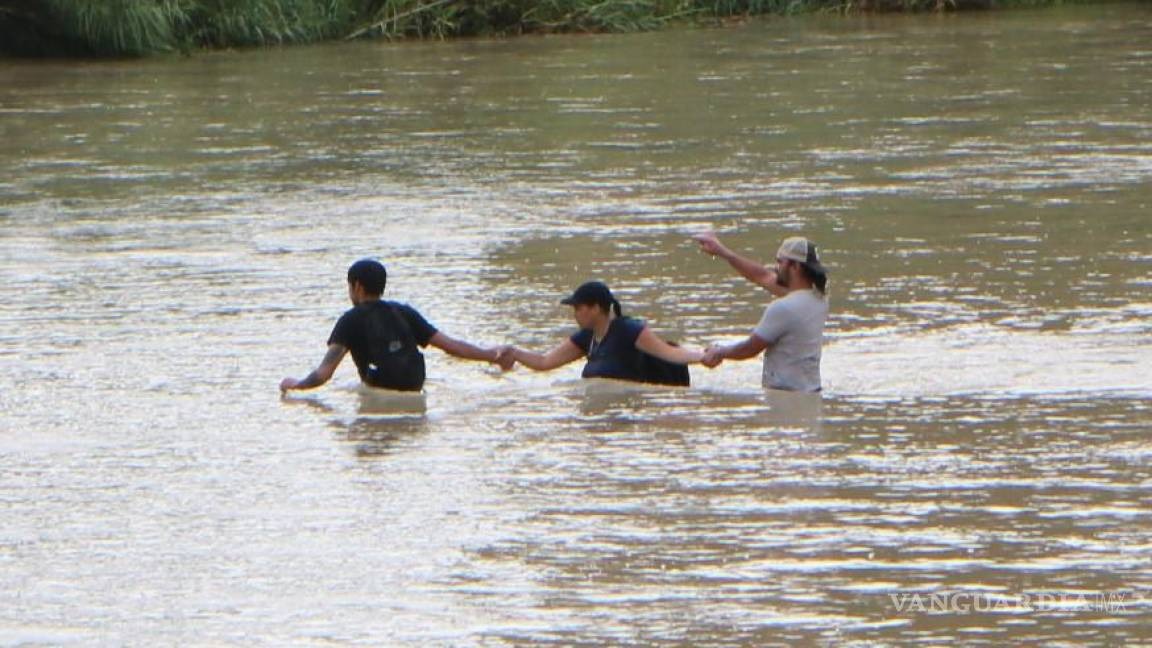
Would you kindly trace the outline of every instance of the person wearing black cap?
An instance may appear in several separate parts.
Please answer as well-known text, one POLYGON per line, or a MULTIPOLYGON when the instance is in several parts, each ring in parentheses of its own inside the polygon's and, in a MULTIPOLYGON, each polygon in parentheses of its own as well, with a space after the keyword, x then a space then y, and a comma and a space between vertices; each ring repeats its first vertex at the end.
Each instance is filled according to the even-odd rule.
POLYGON ((636 382, 682 385, 688 385, 687 364, 699 363, 704 355, 701 351, 692 351, 667 343, 652 332, 643 321, 623 315, 619 302, 603 282, 591 281, 581 285, 560 303, 573 307, 573 317, 581 329, 545 355, 512 347, 508 353, 518 362, 537 371, 551 370, 584 357, 588 358, 582 373, 583 378, 610 378, 636 382))
POLYGON ((828 311, 826 293, 827 271, 820 261, 815 244, 803 237, 791 237, 784 240, 777 252, 775 266, 771 268, 737 254, 722 244, 713 232, 692 236, 703 251, 726 260, 734 269, 751 282, 764 288, 777 297, 767 306, 759 323, 745 340, 731 345, 714 345, 707 348, 702 363, 713 368, 725 359, 749 359, 764 351, 763 386, 773 389, 818 393, 821 389, 820 365, 824 327, 828 311))
POLYGON ((370 258, 353 263, 347 273, 348 294, 353 306, 337 322, 328 340, 328 350, 318 367, 303 379, 284 378, 279 385, 282 392, 315 388, 327 382, 347 353, 351 352, 362 382, 368 386, 401 391, 421 391, 425 378, 424 358, 418 347, 434 346, 456 357, 499 364, 504 371, 511 368, 512 360, 505 347, 482 348, 451 337, 438 330, 410 305, 380 299, 388 279, 384 265, 370 258))

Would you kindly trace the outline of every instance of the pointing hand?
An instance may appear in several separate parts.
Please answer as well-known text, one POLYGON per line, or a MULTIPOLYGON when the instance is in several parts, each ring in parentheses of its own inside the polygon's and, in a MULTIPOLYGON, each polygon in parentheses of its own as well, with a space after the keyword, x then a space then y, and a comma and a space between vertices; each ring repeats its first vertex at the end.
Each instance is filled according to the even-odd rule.
POLYGON ((691 238, 698 243, 701 250, 711 255, 715 256, 722 253, 725 249, 718 239, 714 232, 710 231, 693 235, 691 238))

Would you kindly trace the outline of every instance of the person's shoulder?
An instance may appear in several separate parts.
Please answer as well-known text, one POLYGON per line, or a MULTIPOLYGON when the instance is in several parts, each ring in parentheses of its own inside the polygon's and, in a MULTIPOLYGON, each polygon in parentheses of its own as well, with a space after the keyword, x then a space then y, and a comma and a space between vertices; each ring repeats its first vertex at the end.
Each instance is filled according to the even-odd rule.
POLYGON ((616 320, 621 327, 627 330, 641 331, 647 325, 645 320, 630 316, 623 316, 616 320))
POLYGON ((362 311, 359 306, 354 306, 349 308, 342 313, 339 319, 344 320, 352 319, 358 316, 362 311))
POLYGON ((630 341, 634 341, 643 331, 646 325, 644 320, 628 316, 624 316, 612 321, 616 329, 623 338, 630 341))
POLYGON ((593 335, 592 329, 580 329, 569 336, 569 340, 584 352, 588 352, 593 335))
POLYGON ((778 313, 787 311, 791 309, 790 299, 793 293, 789 293, 789 294, 773 298, 765 307, 765 313, 778 313))
POLYGON ((770 304, 766 312, 772 316, 781 318, 786 321, 808 321, 815 316, 825 317, 828 311, 827 299, 815 290, 797 290, 775 300, 770 304))
POLYGON ((437 327, 415 308, 407 303, 390 301, 386 301, 386 304, 400 314, 417 333, 417 338, 422 345, 427 343, 438 331, 437 327))
POLYGON ((590 328, 584 328, 576 331, 569 336, 571 340, 575 341, 580 340, 587 339, 591 339, 593 335, 593 330, 590 328))
POLYGON ((798 289, 774 300, 772 304, 780 304, 784 307, 788 308, 797 307, 805 307, 826 302, 824 296, 814 290, 798 289))
POLYGON ((809 291, 794 291, 785 295, 775 298, 765 307, 764 318, 774 318, 791 319, 808 310, 812 307, 809 297, 804 294, 809 291))
POLYGON ((422 316, 416 308, 407 303, 388 300, 381 300, 381 303, 387 307, 396 309, 406 314, 417 315, 415 316, 422 317, 422 316))
POLYGON ((790 297, 795 295, 794 303, 799 307, 807 309, 827 309, 828 304, 826 295, 814 289, 810 290, 798 290, 788 296, 790 297))

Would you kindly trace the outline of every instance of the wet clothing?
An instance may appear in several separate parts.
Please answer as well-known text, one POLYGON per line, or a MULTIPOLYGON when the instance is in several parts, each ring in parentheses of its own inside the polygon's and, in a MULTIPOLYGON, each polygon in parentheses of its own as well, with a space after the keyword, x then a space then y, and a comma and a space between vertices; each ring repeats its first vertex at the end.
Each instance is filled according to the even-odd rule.
POLYGON ((616 317, 610 323, 607 331, 602 340, 595 342, 592 329, 584 329, 572 335, 569 339, 586 354, 587 361, 581 375, 585 378, 600 377, 636 381, 642 381, 639 364, 639 349, 634 345, 644 327, 644 322, 629 317, 616 317))
POLYGON ((596 343, 592 329, 584 329, 572 335, 569 340, 585 353, 587 360, 581 376, 585 378, 602 377, 637 382, 676 385, 689 385, 688 367, 667 362, 644 352, 636 347, 636 341, 645 327, 644 321, 620 315, 611 321, 603 339, 596 343))
POLYGON ((764 386, 773 389, 807 392, 817 392, 821 390, 820 364, 824 327, 828 311, 827 299, 816 290, 797 290, 777 299, 767 306, 759 323, 752 333, 770 345, 765 351, 762 382, 764 386))
POLYGON ((425 377, 424 359, 417 346, 424 348, 438 331, 421 314, 407 304, 380 300, 361 303, 344 313, 336 324, 328 340, 328 344, 338 344, 350 350, 362 382, 371 386, 404 391, 418 391, 422 388, 425 377))

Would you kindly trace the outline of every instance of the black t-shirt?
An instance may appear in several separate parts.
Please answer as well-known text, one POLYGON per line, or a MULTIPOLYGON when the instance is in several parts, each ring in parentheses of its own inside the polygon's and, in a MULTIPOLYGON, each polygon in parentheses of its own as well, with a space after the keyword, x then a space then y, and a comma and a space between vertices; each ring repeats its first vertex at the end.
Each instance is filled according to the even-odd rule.
MULTIPOLYGON (((421 347, 426 346, 437 331, 419 312, 406 304, 380 300, 372 302, 364 302, 345 312, 336 323, 328 340, 328 344, 338 344, 348 349, 351 353, 362 381, 369 384, 375 384, 371 374, 370 365, 373 361, 372 350, 381 346, 381 340, 377 339, 382 334, 377 325, 382 322, 387 329, 383 334, 402 336, 399 332, 390 330, 396 325, 395 318, 386 313, 383 317, 376 311, 380 309, 394 309, 406 322, 414 340, 421 347)), ((422 374, 418 382, 424 381, 422 374)), ((387 387, 394 385, 376 385, 387 387)))
POLYGON ((644 321, 628 317, 618 317, 612 320, 603 339, 597 343, 593 343, 593 330, 584 329, 572 335, 569 339, 586 354, 587 361, 582 373, 583 378, 601 377, 640 382, 647 382, 643 367, 642 352, 636 348, 636 341, 645 326, 644 321))

